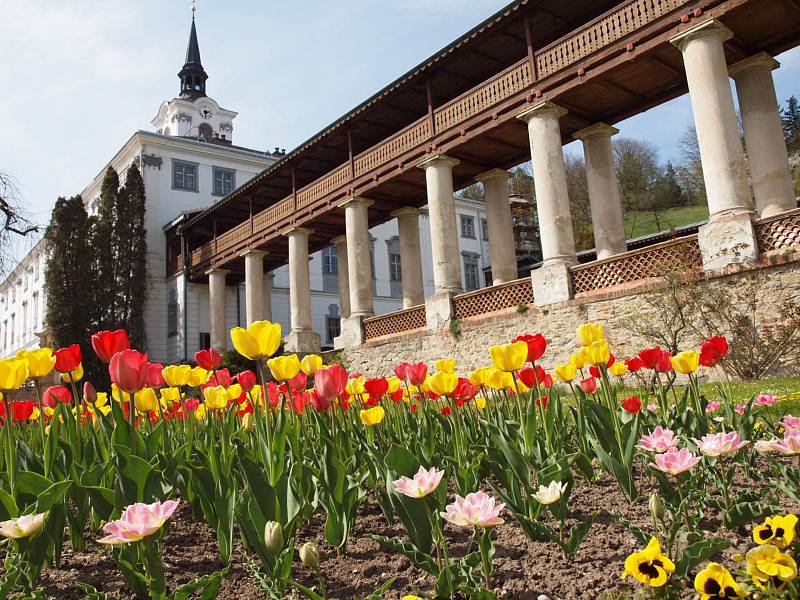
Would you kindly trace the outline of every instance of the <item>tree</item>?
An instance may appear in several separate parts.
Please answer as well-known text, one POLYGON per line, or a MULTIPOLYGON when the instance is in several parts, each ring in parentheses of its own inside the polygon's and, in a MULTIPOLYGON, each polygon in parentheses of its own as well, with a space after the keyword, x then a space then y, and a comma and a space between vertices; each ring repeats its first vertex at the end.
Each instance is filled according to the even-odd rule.
POLYGON ((590 211, 588 188, 584 158, 566 153, 564 157, 565 163, 567 184, 576 250, 579 251, 594 248, 593 230, 590 211))
POLYGON ((15 262, 13 255, 13 244, 14 238, 24 238, 38 232, 40 228, 33 223, 22 205, 18 189, 13 177, 7 173, 0 171, 0 212, 2 216, 0 220, 0 272, 4 272, 6 266, 15 262))
POLYGON ((657 151, 654 146, 649 143, 629 138, 621 138, 614 141, 613 145, 615 166, 619 183, 622 204, 625 211, 649 211, 654 209, 654 190, 660 174, 657 151))
POLYGON ((118 307, 119 303, 117 281, 117 273, 120 263, 114 247, 112 237, 118 222, 117 214, 120 203, 119 194, 119 178, 117 173, 110 165, 106 171, 101 188, 100 196, 95 207, 96 213, 91 219, 90 242, 93 251, 95 284, 98 329, 115 329, 119 322, 118 307))
POLYGON ((473 200, 483 201, 485 197, 482 183, 475 183, 464 188, 458 192, 458 196, 462 198, 473 200))
POLYGON ((58 197, 45 236, 49 257, 45 273, 45 284, 47 299, 46 320, 49 332, 58 348, 76 343, 80 345, 84 359, 84 369, 88 377, 97 381, 98 369, 90 343, 90 335, 94 332, 95 320, 94 296, 95 274, 90 266, 94 264, 89 239, 90 221, 81 196, 77 195, 70 198, 58 197))
POLYGON ((677 172, 680 185, 687 195, 689 204, 702 204, 706 202, 706 191, 698 140, 694 126, 689 126, 681 136, 679 141, 680 159, 677 172))
POLYGON ((780 110, 781 116, 787 148, 789 155, 794 155, 800 152, 800 102, 795 96, 791 96, 786 103, 786 107, 780 110))
POLYGON ((658 175, 653 191, 653 207, 654 211, 672 207, 685 206, 688 200, 679 183, 676 171, 672 163, 668 161, 664 167, 663 172, 658 175))

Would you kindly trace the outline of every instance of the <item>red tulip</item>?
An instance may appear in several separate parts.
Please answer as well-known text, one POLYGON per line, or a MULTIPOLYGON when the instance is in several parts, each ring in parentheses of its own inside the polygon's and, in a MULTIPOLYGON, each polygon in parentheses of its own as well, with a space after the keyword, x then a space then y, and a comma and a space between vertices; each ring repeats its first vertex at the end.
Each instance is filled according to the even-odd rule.
POLYGON ((524 341, 528 346, 528 350, 527 361, 532 363, 542 357, 546 350, 547 344, 546 340, 542 334, 536 334, 534 335, 526 334, 517 337, 511 341, 513 342, 524 341))
POLYGON ((307 380, 308 376, 300 370, 297 375, 288 381, 288 387, 293 391, 297 392, 301 392, 305 390, 307 385, 307 380))
POLYGON ((403 395, 404 391, 401 387, 399 389, 389 395, 390 399, 395 402, 399 402, 403 399, 403 395))
POLYGON ((642 407, 642 403, 640 399, 636 396, 632 396, 622 400, 621 405, 623 409, 632 414, 636 414, 640 412, 642 407))
POLYGON ((305 408, 310 402, 310 395, 306 392, 294 392, 292 395, 292 408, 296 414, 301 414, 304 412, 305 408))
POLYGON ((369 395, 374 396, 381 396, 385 395, 388 391, 388 381, 384 378, 373 378, 365 381, 365 390, 369 395))
POLYGON ((365 406, 370 407, 376 406, 378 403, 378 398, 374 396, 369 396, 365 402, 364 401, 365 406))
POLYGON ((655 366, 655 370, 658 372, 665 373, 672 371, 673 367, 670 359, 672 355, 667 351, 663 351, 661 356, 655 366))
POLYGON ((417 406, 416 404, 412 404, 410 407, 412 414, 416 414, 417 410, 417 406))
MULTIPOLYGON (((597 378, 600 378, 601 374, 599 366, 595 365, 591 365, 589 369, 590 375, 597 378)), ((606 364, 606 368, 610 367, 614 364, 615 360, 615 355, 611 354, 606 364)))
POLYGON ((104 363, 109 363, 113 355, 120 351, 130 349, 130 340, 124 329, 119 329, 115 331, 101 331, 96 333, 91 336, 91 343, 94 350, 99 359, 104 363))
MULTIPOLYGON (((32 401, 16 401, 10 403, 14 420, 17 421, 27 421, 33 413, 36 403, 32 401)), ((0 418, 5 419, 6 417, 5 406, 5 402, 0 402, 0 418)))
POLYGON ((237 381, 241 386, 245 392, 250 392, 256 384, 256 374, 249 370, 245 370, 236 376, 237 381))
POLYGON ((535 402, 537 406, 541 406, 542 408, 547 409, 548 403, 548 395, 544 395, 540 398, 542 399, 537 399, 535 402))
POLYGON ((44 406, 55 409, 59 402, 66 404, 70 404, 72 401, 72 394, 68 388, 58 385, 60 386, 52 386, 46 389, 42 397, 42 402, 44 406))
POLYGON ((406 370, 409 365, 407 362, 403 362, 399 364, 393 369, 395 374, 400 380, 405 381, 407 378, 406 370))
POLYGON ((228 368, 215 370, 212 376, 209 380, 205 386, 222 386, 226 388, 229 388, 232 382, 229 370, 228 368))
POLYGON ((538 365, 523 369, 518 372, 519 379, 529 388, 531 388, 537 385, 544 383, 547 375, 542 367, 538 365))
POLYGON ((420 386, 424 383, 428 372, 427 364, 419 362, 421 363, 416 363, 408 364, 405 370, 406 380, 412 385, 420 386))
POLYGON ((81 364, 82 356, 80 348, 78 344, 75 344, 58 350, 54 352, 56 359, 54 368, 61 373, 68 373, 76 369, 81 364))
POLYGON ((441 414, 445 416, 450 416, 452 412, 452 409, 449 407, 451 406, 444 406, 441 410, 441 414))
POLYGON ((119 389, 130 394, 139 391, 145 387, 148 373, 148 360, 147 355, 135 350, 124 350, 115 354, 112 358, 109 365, 109 372, 111 380, 119 389))
POLYGON ((270 407, 274 409, 279 405, 281 392, 284 391, 285 393, 285 386, 283 386, 279 389, 278 385, 273 381, 271 381, 266 384, 267 393, 267 397, 270 407))
POLYGON ((628 368, 629 372, 634 373, 638 372, 644 365, 643 361, 638 357, 634 357, 623 361, 628 368))
POLYGON ((465 378, 459 378, 458 384, 452 395, 456 400, 468 401, 474 398, 475 395, 480 391, 480 387, 472 384, 465 378))
MULTIPOLYGON (((665 368, 665 362, 670 363, 669 359, 670 353, 657 345, 654 348, 644 349, 639 352, 638 356, 645 368, 662 372, 667 372, 658 368, 660 367, 665 368)), ((671 370, 671 362, 669 368, 666 370, 671 370)))
POLYGON ((221 357, 219 353, 212 348, 197 351, 195 354, 195 360, 198 366, 206 370, 211 371, 215 370, 221 365, 221 357))
POLYGON ((592 394, 596 392, 597 388, 597 379, 594 377, 590 377, 581 381, 580 382, 580 386, 584 393, 588 394, 592 394))
POLYGON ((310 402, 313 408, 318 412, 325 412, 330 409, 331 404, 330 400, 325 398, 320 395, 316 388, 311 392, 310 402))
POLYGON ((162 373, 164 366, 160 363, 148 363, 147 368, 146 386, 156 389, 163 387, 165 383, 162 373))
POLYGON ((327 402, 329 402, 335 398, 340 396, 344 393, 348 378, 346 369, 340 365, 331 365, 331 366, 317 370, 314 375, 315 389, 320 398, 327 402))
POLYGON ((716 365, 728 352, 728 342, 726 338, 722 336, 714 336, 703 342, 701 346, 699 363, 702 365, 708 367, 716 365))
POLYGON ((187 413, 196 411, 200 404, 199 399, 195 398, 189 398, 184 401, 183 408, 187 413))
POLYGON ((96 402, 97 398, 97 394, 95 386, 91 382, 85 381, 83 388, 83 399, 85 402, 92 403, 96 402))

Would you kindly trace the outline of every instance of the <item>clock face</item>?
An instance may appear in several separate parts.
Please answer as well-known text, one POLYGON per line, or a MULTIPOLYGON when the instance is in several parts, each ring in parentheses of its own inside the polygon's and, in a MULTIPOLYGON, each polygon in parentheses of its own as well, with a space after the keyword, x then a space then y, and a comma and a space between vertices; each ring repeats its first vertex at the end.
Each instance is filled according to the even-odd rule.
POLYGON ((213 114, 211 107, 208 103, 203 102, 198 105, 197 110, 198 114, 202 117, 207 120, 211 118, 213 114))

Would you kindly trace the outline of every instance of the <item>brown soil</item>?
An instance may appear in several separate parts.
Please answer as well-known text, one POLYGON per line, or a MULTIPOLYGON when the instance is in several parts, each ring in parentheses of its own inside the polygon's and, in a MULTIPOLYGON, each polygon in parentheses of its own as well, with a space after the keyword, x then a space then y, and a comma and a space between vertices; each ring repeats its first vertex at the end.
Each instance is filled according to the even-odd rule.
MULTIPOLYGON (((494 584, 498 597, 519 600, 536 599, 541 594, 560 599, 597 598, 602 590, 622 590, 626 586, 620 579, 625 557, 639 546, 634 536, 603 511, 612 509, 648 532, 652 529, 646 497, 632 507, 619 491, 613 479, 604 474, 592 487, 578 479, 571 501, 573 516, 581 519, 594 512, 601 513, 572 562, 563 561, 556 544, 530 541, 512 520, 493 530, 493 538, 496 546, 494 584)), ((433 577, 414 567, 410 561, 367 538, 367 534, 404 537, 402 526, 387 523, 376 504, 362 506, 346 555, 340 556, 323 540, 324 515, 318 515, 299 532, 296 546, 313 539, 320 547, 322 568, 331 598, 346 599, 367 596, 391 576, 397 578, 386 598, 392 600, 407 594, 432 590, 433 577)), ((168 582, 172 587, 221 568, 214 532, 204 523, 192 521, 189 506, 183 505, 173 519, 164 543, 168 582)), ((75 583, 84 582, 120 598, 132 598, 107 548, 91 542, 86 552, 74 553, 67 542, 60 570, 50 569, 43 572, 42 583, 49 597, 70 600, 83 597, 75 583)), ((245 600, 265 597, 243 568, 241 547, 236 547, 231 572, 223 582, 219 598, 245 600)), ((717 534, 730 539, 732 546, 725 554, 725 563, 735 552, 743 552, 752 545, 749 530, 743 529, 736 532, 722 530, 717 534)), ((463 532, 449 526, 446 530, 453 555, 461 556, 466 550, 470 538, 463 532)), ((314 575, 296 560, 292 577, 310 587, 316 584, 314 575)), ((717 529, 712 519, 710 529, 717 529)))

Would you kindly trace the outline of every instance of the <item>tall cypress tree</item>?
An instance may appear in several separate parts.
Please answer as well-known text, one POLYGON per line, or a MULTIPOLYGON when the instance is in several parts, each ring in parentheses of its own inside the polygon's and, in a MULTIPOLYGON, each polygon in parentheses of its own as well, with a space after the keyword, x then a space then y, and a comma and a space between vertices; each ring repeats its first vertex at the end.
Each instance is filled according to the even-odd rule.
POLYGON ((119 295, 117 271, 119 263, 119 258, 114 247, 113 233, 119 222, 118 216, 120 189, 118 173, 110 165, 106 170, 95 214, 91 220, 90 243, 94 253, 95 298, 99 329, 114 329, 120 326, 118 313, 119 295))
POLYGON ((117 288, 119 292, 119 317, 126 327, 133 345, 140 348, 145 348, 145 307, 147 296, 147 249, 145 220, 146 200, 144 182, 138 166, 134 161, 127 171, 125 184, 118 196, 118 221, 113 233, 113 245, 118 255, 117 288))

